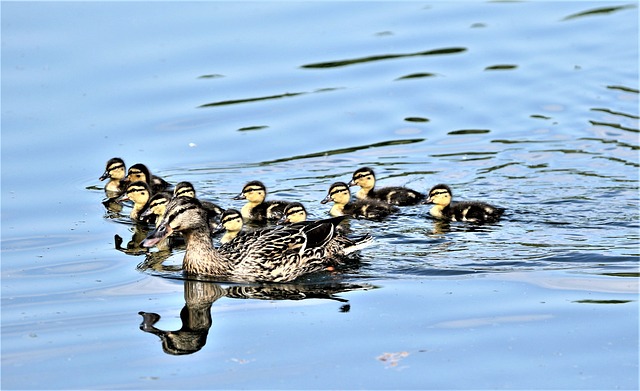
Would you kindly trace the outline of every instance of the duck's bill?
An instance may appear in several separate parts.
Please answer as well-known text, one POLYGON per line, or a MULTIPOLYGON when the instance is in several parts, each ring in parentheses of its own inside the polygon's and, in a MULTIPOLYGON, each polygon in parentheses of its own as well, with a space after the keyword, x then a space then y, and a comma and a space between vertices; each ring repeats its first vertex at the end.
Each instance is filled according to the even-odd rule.
POLYGON ((105 172, 101 177, 100 175, 99 180, 102 181, 103 181, 109 177, 109 176, 108 172, 105 172))
POLYGON ((150 232, 147 236, 140 244, 142 247, 149 248, 154 246, 162 240, 170 235, 172 231, 170 227, 166 225, 161 225, 150 232))

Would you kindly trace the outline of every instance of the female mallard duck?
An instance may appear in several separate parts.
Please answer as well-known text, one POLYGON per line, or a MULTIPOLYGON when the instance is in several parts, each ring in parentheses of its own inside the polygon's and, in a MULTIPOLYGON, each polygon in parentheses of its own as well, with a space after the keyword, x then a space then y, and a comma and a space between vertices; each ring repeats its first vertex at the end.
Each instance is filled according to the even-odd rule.
POLYGON ((161 178, 151 174, 150 170, 143 164, 137 163, 130 167, 127 173, 127 181, 129 182, 142 181, 146 182, 154 193, 166 190, 171 186, 168 182, 161 178))
POLYGON ((151 191, 147 183, 142 181, 135 181, 137 182, 130 183, 125 191, 118 199, 119 202, 131 200, 134 204, 130 213, 131 219, 138 221, 140 220, 141 214, 146 208, 151 195, 151 191))
POLYGON ((493 206, 483 202, 469 201, 458 202, 451 204, 452 194, 450 187, 444 184, 439 184, 431 188, 428 198, 424 202, 425 204, 430 203, 436 204, 429 211, 430 215, 438 219, 453 221, 464 221, 481 223, 486 222, 494 222, 500 219, 505 210, 504 208, 493 206))
POLYGON ((354 172, 352 179, 349 183, 349 186, 360 186, 361 188, 356 194, 357 199, 377 199, 393 205, 406 206, 419 204, 425 197, 425 195, 417 191, 404 187, 385 187, 373 190, 376 182, 374 171, 368 167, 362 167, 354 172))
POLYGON ((356 218, 375 219, 380 219, 398 211, 398 208, 389 204, 373 199, 364 199, 351 202, 351 195, 348 184, 342 182, 337 182, 332 184, 325 199, 320 202, 325 204, 331 201, 335 202, 330 211, 331 216, 337 216, 348 215, 356 218))
POLYGON ((125 190, 126 186, 124 182, 125 174, 125 164, 122 158, 115 157, 107 161, 105 171, 99 180, 103 181, 109 177, 109 181, 105 186, 104 190, 109 198, 115 198, 121 194, 125 190))
POLYGON ((336 218, 307 223, 298 223, 276 228, 256 237, 249 237, 242 247, 222 245, 219 249, 214 248, 210 238, 206 212, 198 200, 193 198, 177 197, 170 202, 159 226, 149 234, 141 244, 145 247, 151 247, 168 235, 175 231, 183 233, 186 243, 186 250, 183 261, 183 269, 186 273, 222 277, 235 281, 254 281, 287 282, 309 273, 325 270, 330 257, 338 255, 330 253, 325 245, 336 235, 336 227, 342 219, 336 218))
POLYGON ((246 199, 247 203, 241 209, 241 213, 244 219, 259 222, 264 222, 268 220, 277 220, 281 218, 285 207, 290 203, 286 201, 276 200, 265 201, 267 191, 265 185, 259 181, 251 181, 246 184, 239 195, 233 198, 234 200, 246 199))

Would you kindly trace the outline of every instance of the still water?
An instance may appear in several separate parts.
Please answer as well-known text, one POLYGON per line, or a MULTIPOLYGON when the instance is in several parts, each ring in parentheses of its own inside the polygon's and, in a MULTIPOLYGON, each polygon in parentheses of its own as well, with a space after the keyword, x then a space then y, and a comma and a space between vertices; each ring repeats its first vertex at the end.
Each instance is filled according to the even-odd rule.
POLYGON ((638 313, 639 209, 638 10, 636 2, 208 2, 178 3, 2 2, 2 389, 354 389, 638 389, 638 313), (320 204, 332 182, 349 180, 354 170, 365 165, 375 169, 380 185, 403 185, 424 192, 437 183, 449 183, 457 200, 482 200, 508 208, 500 223, 482 226, 437 223, 427 217, 428 206, 409 207, 381 222, 350 220, 351 232, 373 234, 376 244, 360 252, 359 264, 343 272, 309 277, 291 284, 232 284, 184 279, 178 270, 184 250, 162 255, 125 248, 147 232, 128 219, 129 206, 114 211, 104 208, 101 176, 107 159, 121 156, 129 166, 140 161, 169 182, 192 181, 201 198, 239 209, 243 203, 231 200, 248 180, 262 180, 269 188, 269 197, 304 202, 313 219, 327 216, 328 206, 320 204), (115 236, 123 238, 123 248, 115 249, 115 236))

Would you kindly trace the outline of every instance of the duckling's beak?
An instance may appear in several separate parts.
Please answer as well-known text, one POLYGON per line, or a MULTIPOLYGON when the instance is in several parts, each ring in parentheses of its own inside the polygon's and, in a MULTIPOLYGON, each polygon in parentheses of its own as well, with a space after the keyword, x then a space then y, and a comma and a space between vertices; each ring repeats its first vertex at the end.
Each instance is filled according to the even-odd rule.
POLYGON ((120 203, 126 201, 130 201, 130 197, 129 199, 127 192, 123 193, 118 197, 115 200, 115 202, 120 203))
POLYGON ((348 186, 351 187, 356 185, 356 183, 354 179, 353 178, 350 182, 349 180, 348 186))
POLYGON ((159 242, 170 235, 173 231, 168 224, 161 224, 161 225, 149 233, 147 236, 140 244, 143 247, 149 248, 155 246, 159 242))
POLYGON ((433 203, 433 198, 431 197, 429 197, 427 198, 420 203, 422 204, 428 204, 433 203))
POLYGON ((109 178, 109 176, 108 171, 105 171, 102 176, 99 177, 100 182, 101 181, 103 181, 108 178, 109 178))
POLYGON ((329 193, 321 202, 320 200, 321 204, 325 204, 331 201, 331 197, 329 193))
POLYGON ((244 193, 242 191, 240 194, 232 198, 235 200, 247 199, 246 198, 246 197, 244 193))
POLYGON ((282 216, 277 222, 277 224, 281 225, 285 224, 290 223, 289 218, 286 216, 282 216))

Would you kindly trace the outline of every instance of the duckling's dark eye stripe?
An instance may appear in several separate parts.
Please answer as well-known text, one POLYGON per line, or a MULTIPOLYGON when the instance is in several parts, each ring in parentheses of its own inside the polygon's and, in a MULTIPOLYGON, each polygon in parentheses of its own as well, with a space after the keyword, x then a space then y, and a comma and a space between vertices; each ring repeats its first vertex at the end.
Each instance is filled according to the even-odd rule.
POLYGON ((120 164, 122 163, 115 165, 114 165, 110 167, 109 167, 108 171, 112 171, 117 169, 124 168, 124 164, 120 164))
POLYGON ((225 218, 222 220, 222 224, 225 224, 231 221, 236 220, 240 220, 241 218, 241 216, 233 215, 234 216, 229 216, 225 218))
POLYGON ((362 173, 364 174, 360 174, 354 175, 354 178, 352 179, 356 179, 355 180, 363 178, 372 175, 369 173, 362 173))
POLYGON ((147 190, 143 187, 129 187, 127 190, 127 194, 135 192, 141 192, 147 190))
POLYGON ((345 192, 349 190, 344 188, 340 188, 338 189, 332 190, 330 193, 331 197, 332 196, 336 194, 341 192, 345 192))
POLYGON ((247 193, 250 192, 263 190, 263 188, 259 187, 249 187, 251 188, 247 188, 243 189, 243 193, 247 193))
POLYGON ((192 192, 193 190, 190 188, 182 188, 178 190, 177 189, 176 195, 179 196, 183 194, 192 192))
POLYGON ((445 194, 449 193, 447 192, 449 191, 443 190, 441 191, 433 192, 429 195, 434 196, 445 194))
POLYGON ((294 208, 296 209, 291 209, 287 211, 287 215, 292 215, 294 214, 303 212, 304 211, 300 208, 294 208))

